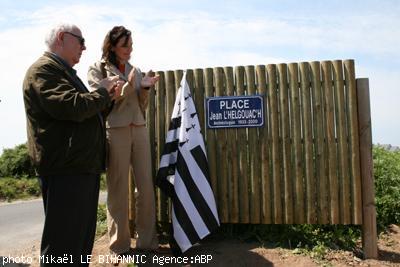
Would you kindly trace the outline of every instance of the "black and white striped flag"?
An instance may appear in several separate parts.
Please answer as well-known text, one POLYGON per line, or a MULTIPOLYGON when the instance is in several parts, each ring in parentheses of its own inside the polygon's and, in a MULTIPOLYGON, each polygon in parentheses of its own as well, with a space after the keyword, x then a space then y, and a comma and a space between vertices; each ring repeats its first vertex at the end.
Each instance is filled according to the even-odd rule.
POLYGON ((172 200, 172 232, 171 248, 174 254, 179 254, 184 252, 219 227, 219 221, 214 196, 210 184, 208 165, 206 152, 198 118, 185 73, 182 78, 181 85, 177 93, 174 107, 163 153, 160 160, 160 165, 157 176, 157 184, 172 200))

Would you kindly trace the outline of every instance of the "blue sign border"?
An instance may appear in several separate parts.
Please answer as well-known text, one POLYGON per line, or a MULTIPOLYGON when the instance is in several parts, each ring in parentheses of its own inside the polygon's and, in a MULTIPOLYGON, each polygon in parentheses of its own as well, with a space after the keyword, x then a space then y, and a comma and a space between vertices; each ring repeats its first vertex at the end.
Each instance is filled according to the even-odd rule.
POLYGON ((265 125, 265 121, 264 117, 265 115, 264 106, 264 98, 266 98, 262 95, 243 95, 239 96, 227 96, 207 97, 205 100, 205 107, 206 125, 208 129, 230 128, 249 128, 262 127, 265 125), (256 98, 260 99, 261 102, 262 122, 258 124, 252 124, 236 125, 238 124, 232 125, 226 125, 216 126, 210 125, 209 112, 209 105, 210 101, 216 100, 233 99, 237 99, 240 98, 256 98))

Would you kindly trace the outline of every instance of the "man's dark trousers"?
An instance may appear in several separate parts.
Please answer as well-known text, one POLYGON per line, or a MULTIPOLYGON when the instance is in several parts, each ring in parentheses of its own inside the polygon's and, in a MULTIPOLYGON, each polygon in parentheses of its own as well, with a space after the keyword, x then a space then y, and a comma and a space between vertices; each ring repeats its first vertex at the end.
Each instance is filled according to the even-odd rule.
POLYGON ((41 266, 60 266, 51 261, 52 257, 58 259, 67 256, 68 259, 66 263, 70 266, 89 266, 86 262, 86 256, 91 254, 93 246, 96 228, 97 212, 99 193, 99 174, 82 174, 80 175, 52 175, 40 177, 45 213, 45 221, 41 244, 41 266), (71 265, 71 256, 73 263, 71 265), (82 263, 80 259, 84 259, 82 263))

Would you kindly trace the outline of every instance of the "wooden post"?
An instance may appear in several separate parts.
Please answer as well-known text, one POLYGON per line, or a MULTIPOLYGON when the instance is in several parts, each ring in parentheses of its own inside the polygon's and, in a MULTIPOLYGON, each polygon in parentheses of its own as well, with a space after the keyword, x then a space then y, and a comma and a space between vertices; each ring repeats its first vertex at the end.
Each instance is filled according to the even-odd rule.
POLYGON ((279 104, 281 141, 283 181, 284 183, 284 223, 289 224, 293 224, 293 189, 292 180, 291 159, 292 155, 291 146, 290 125, 289 108, 289 101, 287 65, 282 63, 277 65, 278 66, 279 92, 278 96, 279 98, 278 102, 279 104))
MULTIPOLYGON (((156 129, 156 134, 157 152, 156 157, 158 163, 161 158, 165 142, 165 136, 166 128, 165 124, 170 122, 166 118, 166 98, 165 77, 165 73, 161 71, 157 72, 159 76, 159 81, 156 85, 156 129)), ((157 216, 159 221, 164 222, 168 222, 168 199, 166 195, 157 187, 157 216)), ((154 168, 159 168, 159 162, 154 168)))
POLYGON ((293 172, 294 179, 293 179, 295 195, 294 196, 294 223, 298 223, 300 224, 305 223, 305 212, 304 197, 303 156, 302 152, 303 148, 301 137, 301 110, 300 99, 299 80, 298 63, 291 63, 287 66, 289 67, 290 100, 290 104, 292 112, 291 129, 291 134, 293 141, 293 160, 292 164, 293 172))
MULTIPOLYGON (((240 210, 239 215, 240 223, 250 223, 249 200, 249 174, 250 172, 248 166, 247 133, 246 128, 237 128, 237 140, 239 168, 239 195, 240 197, 239 202, 239 206, 240 210)), ((236 91, 237 95, 245 95, 245 85, 244 74, 245 70, 243 66, 235 66, 235 75, 236 91)))
POLYGON ((201 130, 204 136, 205 136, 206 130, 205 122, 204 107, 205 91, 204 84, 204 80, 203 69, 198 68, 194 70, 194 94, 195 104, 198 115, 199 121, 201 126, 201 130))
POLYGON ((358 130, 357 109, 356 86, 354 60, 344 60, 344 68, 347 97, 346 101, 348 110, 349 135, 350 149, 351 153, 350 154, 351 159, 350 170, 352 179, 351 183, 352 203, 352 214, 353 212, 352 221, 353 224, 362 224, 362 212, 361 181, 359 156, 359 148, 357 147, 359 144, 359 134, 358 130))
POLYGON ((300 65, 301 97, 302 107, 301 105, 302 113, 303 126, 304 154, 304 164, 306 188, 306 193, 307 219, 307 223, 312 224, 317 223, 317 213, 315 205, 316 201, 316 191, 314 171, 313 150, 312 126, 311 107, 310 77, 309 70, 310 67, 308 62, 301 62, 300 65))
POLYGON ((323 94, 325 105, 325 128, 327 141, 326 142, 326 148, 328 152, 327 156, 328 160, 329 193, 330 197, 329 199, 330 203, 330 224, 340 224, 339 193, 339 187, 337 169, 338 169, 337 154, 337 147, 335 135, 335 117, 333 77, 332 70, 332 61, 323 61, 321 65, 322 67, 323 90, 323 94))
MULTIPOLYGON (((176 84, 174 76, 174 71, 168 71, 166 72, 165 73, 165 100, 166 106, 165 121, 166 123, 164 124, 165 128, 165 134, 166 136, 168 132, 174 105, 176 93, 175 83, 176 84)), ((172 221, 172 203, 171 199, 168 198, 166 210, 168 211, 166 215, 167 216, 166 218, 168 222, 172 221)))
MULTIPOLYGON (((257 128, 248 128, 248 150, 250 183, 250 215, 250 223, 257 224, 261 223, 260 201, 261 189, 260 187, 261 183, 261 179, 260 175, 261 173, 260 154, 261 154, 257 128)), ((255 66, 250 65, 245 67, 246 87, 247 91, 247 95, 256 95, 255 66)))
MULTIPOLYGON (((210 169, 210 176, 211 184, 215 199, 218 200, 218 196, 217 169, 216 149, 215 130, 211 129, 207 129, 205 126, 204 132, 206 137, 207 156, 210 169)), ((213 68, 205 68, 204 73, 205 97, 214 97, 213 74, 213 68)))
POLYGON ((269 125, 269 118, 268 120, 269 109, 267 95, 266 69, 265 65, 256 65, 257 89, 257 93, 265 97, 264 106, 264 119, 265 123, 264 127, 259 128, 259 134, 261 150, 261 193, 261 218, 263 224, 271 224, 272 222, 271 214, 272 200, 271 187, 270 162, 269 149, 270 145, 268 125, 269 125))
POLYGON ((272 157, 272 164, 273 196, 273 224, 283 224, 281 190, 281 165, 279 139, 279 123, 278 102, 279 100, 277 94, 277 80, 276 65, 272 64, 267 65, 268 83, 269 104, 271 116, 271 123, 272 157))
MULTIPOLYGON (((228 174, 229 162, 227 162, 227 133, 226 129, 216 129, 215 133, 216 139, 216 155, 218 159, 217 173, 218 177, 218 206, 219 208, 218 213, 222 224, 223 223, 229 223, 229 209, 228 174)), ((215 95, 218 96, 225 96, 224 73, 222 67, 214 67, 215 95)))
POLYGON ((374 197, 373 163, 372 160, 372 145, 371 122, 370 106, 369 87, 369 82, 368 78, 356 79, 357 85, 358 119, 359 125, 360 158, 362 185, 362 203, 363 213, 362 236, 362 241, 365 259, 371 258, 375 259, 378 257, 377 244, 376 212, 374 197))
MULTIPOLYGON (((228 170, 229 202, 229 223, 239 223, 239 197, 239 163, 237 141, 237 131, 234 127, 233 129, 227 129, 227 150, 228 170)), ((225 80, 226 86, 225 90, 225 94, 229 96, 235 96, 234 72, 232 67, 224 67, 225 80)))
POLYGON ((334 79, 334 83, 336 111, 336 121, 338 145, 338 162, 340 182, 339 181, 340 193, 340 204, 341 220, 341 224, 351 224, 351 212, 350 214, 351 207, 350 182, 349 161, 349 157, 348 153, 346 113, 345 100, 344 95, 345 97, 343 74, 343 68, 341 59, 333 61, 334 79))
POLYGON ((324 125, 324 105, 322 97, 321 68, 321 64, 317 61, 310 62, 311 72, 311 87, 313 123, 314 139, 314 152, 316 193, 318 205, 317 206, 317 213, 318 223, 323 224, 327 224, 329 221, 328 196, 328 181, 326 171, 326 148, 324 145, 325 136, 324 125))

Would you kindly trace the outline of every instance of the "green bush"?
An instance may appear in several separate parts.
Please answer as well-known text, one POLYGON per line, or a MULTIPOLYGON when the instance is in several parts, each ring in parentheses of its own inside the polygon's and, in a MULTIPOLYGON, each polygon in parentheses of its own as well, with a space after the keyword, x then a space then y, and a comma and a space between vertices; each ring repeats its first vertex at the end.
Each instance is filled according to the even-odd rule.
POLYGON ((41 192, 38 179, 29 179, 25 178, 17 179, 10 177, 6 177, 1 179, 0 180, 0 200, 10 201, 17 199, 24 199, 32 197, 36 197, 40 196, 41 192))
POLYGON ((400 224, 400 151, 394 152, 389 151, 382 147, 378 146, 374 146, 373 151, 374 176, 375 180, 375 197, 377 212, 377 221, 378 225, 381 229, 390 224, 400 224))
POLYGON ((27 144, 20 144, 13 148, 9 149, 4 149, 3 153, 0 157, 0 177, 13 177, 17 178, 26 177, 35 177, 35 171, 32 163, 28 154, 27 144))
POLYGON ((107 232, 107 221, 106 208, 105 204, 99 204, 98 206, 97 215, 97 219, 96 234, 96 238, 97 238, 103 235, 107 232))
POLYGON ((107 189, 106 174, 104 173, 102 173, 100 177, 100 189, 101 191, 105 191, 107 189))

